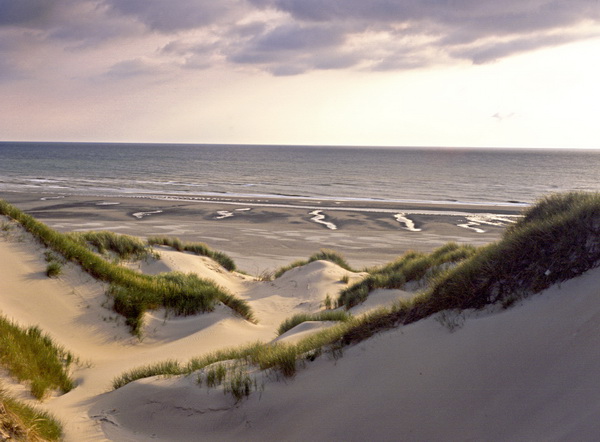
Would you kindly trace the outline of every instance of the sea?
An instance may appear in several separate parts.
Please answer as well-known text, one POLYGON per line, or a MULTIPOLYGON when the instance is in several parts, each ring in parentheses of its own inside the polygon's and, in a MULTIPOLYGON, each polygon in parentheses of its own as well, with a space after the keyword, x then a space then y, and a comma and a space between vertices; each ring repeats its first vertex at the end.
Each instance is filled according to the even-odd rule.
POLYGON ((404 148, 250 145, 79 143, 39 142, 0 142, 0 192, 22 192, 55 195, 123 196, 240 197, 426 203, 521 206, 529 204, 549 193, 571 191, 600 191, 600 150, 546 149, 404 148))

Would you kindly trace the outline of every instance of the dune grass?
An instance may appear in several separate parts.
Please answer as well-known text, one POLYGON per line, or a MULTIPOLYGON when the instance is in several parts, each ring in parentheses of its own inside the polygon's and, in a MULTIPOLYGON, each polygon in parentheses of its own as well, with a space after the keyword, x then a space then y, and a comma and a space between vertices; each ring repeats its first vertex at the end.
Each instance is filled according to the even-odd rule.
POLYGON ((49 263, 48 262, 46 269, 46 275, 49 277, 55 277, 59 276, 62 272, 62 264, 59 262, 54 261, 49 263))
POLYGON ((297 260, 288 265, 281 268, 276 271, 273 276, 276 279, 283 275, 286 272, 294 268, 302 266, 315 261, 322 260, 329 261, 336 264, 342 268, 346 270, 354 272, 356 270, 353 270, 342 255, 335 251, 327 249, 321 249, 318 253, 314 254, 306 260, 297 260))
POLYGON ((30 327, 25 329, 0 316, 0 366, 8 370, 11 376, 15 377, 20 382, 29 382, 32 395, 41 400, 50 390, 58 390, 65 393, 74 388, 74 383, 68 372, 70 366, 75 360, 73 355, 59 346, 48 336, 42 333, 38 327, 30 327))
POLYGON ((53 416, 48 413, 27 405, 13 398, 1 389, 0 385, 0 440, 31 441, 31 442, 54 441, 62 440, 63 433, 62 426, 53 416))
POLYGON ((403 289, 408 282, 425 282, 434 278, 451 265, 471 257, 476 253, 476 249, 469 245, 459 245, 455 243, 449 243, 428 254, 412 251, 406 253, 399 259, 378 269, 371 270, 369 276, 342 291, 338 298, 337 303, 339 307, 343 306, 349 309, 366 300, 370 292, 378 288, 395 289, 403 289))
MULTIPOLYGON (((378 310, 359 317, 353 317, 332 327, 318 332, 294 344, 266 344, 256 343, 248 346, 225 350, 190 360, 189 364, 178 364, 177 374, 189 374, 216 362, 234 359, 262 369, 274 369, 286 376, 293 376, 300 361, 313 359, 324 351, 336 352, 344 346, 359 342, 381 331, 418 321, 441 311, 452 309, 479 309, 495 302, 507 307, 516 299, 534 294, 555 283, 567 280, 600 265, 600 193, 569 193, 549 196, 525 212, 523 219, 507 230, 500 241, 478 249, 462 248, 451 244, 439 249, 426 259, 421 254, 412 254, 403 261, 391 263, 388 268, 399 269, 412 280, 426 277, 428 271, 447 263, 460 263, 436 271, 425 290, 409 300, 401 301, 391 308, 378 310)), ((160 375, 159 365, 154 365, 151 370, 141 369, 124 373, 112 383, 116 389, 145 375, 160 375)), ((398 283, 392 276, 388 282, 393 288, 398 283)))
POLYGON ((222 252, 213 250, 205 244, 201 243, 185 243, 177 238, 162 236, 154 236, 147 239, 149 245, 163 245, 168 246, 178 251, 185 251, 199 255, 208 257, 219 263, 221 265, 228 271, 236 271, 236 265, 232 258, 222 252))
POLYGON ((298 325, 304 322, 309 321, 346 321, 350 319, 351 315, 345 311, 333 310, 326 310, 315 313, 298 313, 283 321, 278 328, 277 334, 279 336, 283 334, 298 325))
POLYGON ((255 367, 261 370, 273 370, 286 377, 292 377, 296 372, 299 361, 313 360, 316 356, 324 351, 337 349, 337 342, 351 329, 364 321, 370 321, 379 315, 389 314, 390 309, 382 309, 359 317, 348 316, 347 320, 328 328, 315 333, 297 343, 292 344, 284 343, 266 343, 257 342, 238 347, 220 350, 198 357, 193 358, 184 364, 173 360, 151 364, 125 372, 114 379, 112 385, 115 390, 129 383, 146 377, 157 376, 189 375, 219 362, 234 361, 233 367, 237 367, 241 364, 250 367, 255 367))
POLYGON ((126 260, 134 259, 139 260, 148 259, 151 255, 151 251, 144 241, 138 238, 132 236, 105 231, 90 231, 88 232, 77 232, 69 233, 68 236, 83 245, 87 246, 92 250, 102 255, 107 255, 112 252, 121 259, 126 260))
POLYGON ((481 309, 488 305, 497 304, 507 308, 516 301, 540 292, 554 284, 568 280, 600 265, 600 193, 573 192, 547 196, 525 211, 522 219, 505 231, 501 240, 478 249, 476 253, 456 266, 440 274, 431 285, 410 308, 400 309, 387 316, 385 326, 353 331, 344 337, 346 343, 359 341, 382 329, 400 324, 409 324, 445 310, 481 309))
POLYGON ((45 246, 62 256, 67 260, 75 263, 96 279, 110 283, 109 295, 115 297, 114 310, 125 316, 133 334, 140 336, 143 323, 143 315, 145 311, 163 307, 178 314, 192 314, 206 311, 205 306, 210 305, 215 296, 222 302, 244 318, 253 322, 254 318, 251 309, 247 303, 222 289, 212 282, 190 277, 185 278, 145 275, 107 261, 79 241, 74 239, 68 234, 58 232, 6 202, 0 199, 0 213, 11 218, 19 223, 45 246))
POLYGON ((47 250, 44 254, 46 263, 47 263, 46 270, 46 275, 51 278, 57 277, 62 273, 62 269, 64 261, 60 256, 55 253, 51 251, 47 250))

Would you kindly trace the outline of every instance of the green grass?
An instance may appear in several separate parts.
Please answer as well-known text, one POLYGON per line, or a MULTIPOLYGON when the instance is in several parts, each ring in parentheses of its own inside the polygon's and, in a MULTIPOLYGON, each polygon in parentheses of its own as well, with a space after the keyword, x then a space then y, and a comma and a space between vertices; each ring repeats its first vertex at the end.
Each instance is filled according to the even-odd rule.
POLYGON ((48 413, 27 405, 11 397, 0 388, 0 438, 4 439, 20 441, 57 441, 62 440, 63 433, 62 426, 53 416, 48 413))
POLYGON ((600 194, 569 193, 555 195, 545 198, 525 212, 522 219, 505 232, 501 241, 483 247, 473 256, 441 277, 431 289, 430 299, 420 310, 418 316, 448 309, 481 308, 488 304, 499 303, 509 306, 516 297, 522 297, 537 293, 552 285, 572 278, 600 265, 600 194))
POLYGON ((49 263, 48 262, 46 269, 46 275, 49 277, 55 277, 59 276, 62 272, 62 264, 59 262, 54 261, 49 263))
POLYGON ((141 239, 131 236, 105 231, 91 231, 81 233, 77 232, 68 234, 72 239, 82 244, 87 246, 91 249, 102 255, 107 255, 112 252, 121 259, 128 260, 134 259, 138 260, 142 260, 151 256, 151 252, 148 246, 141 239))
POLYGON ((14 228, 14 225, 10 222, 6 221, 2 221, 1 223, 0 221, 0 237, 7 237, 14 228))
MULTIPOLYGON (((600 194, 569 193, 547 197, 525 212, 523 219, 506 231, 500 241, 478 249, 460 247, 450 244, 436 251, 430 256, 414 253, 383 268, 401 270, 404 279, 418 280, 426 277, 430 278, 428 288, 410 300, 400 302, 388 309, 383 309, 358 317, 352 317, 346 321, 316 333, 294 344, 255 344, 221 351, 190 360, 187 364, 179 364, 179 374, 188 374, 220 361, 233 360, 263 369, 273 369, 287 376, 293 376, 300 361, 311 360, 323 351, 337 352, 341 347, 362 341, 376 333, 420 320, 442 311, 454 309, 479 309, 487 305, 497 303, 508 307, 516 297, 530 296, 555 283, 570 279, 600 265, 600 194), (440 267, 433 275, 427 275, 431 270, 440 267)), ((125 373, 115 380, 113 387, 117 388, 139 378, 144 369, 125 373)), ((397 284, 393 271, 390 284, 397 284)), ((161 374, 153 370, 154 375, 161 374)))
MULTIPOLYGON (((391 325, 408 324, 446 310, 480 309, 492 304, 498 304, 506 308, 516 301, 540 292, 554 284, 568 280, 600 265, 600 193, 574 193, 557 194, 546 197, 524 212, 524 217, 505 232, 500 241, 478 249, 473 255, 456 266, 440 274, 411 307, 393 312, 386 319, 386 327, 373 327, 373 333, 391 325)), ((354 342, 370 335, 371 331, 361 330, 344 337, 346 342, 354 342)))
POLYGON ((148 238, 148 244, 153 245, 163 245, 171 247, 178 251, 185 251, 199 255, 208 257, 219 263, 221 265, 228 271, 236 271, 235 261, 223 252, 213 250, 203 243, 183 243, 179 238, 155 236, 148 238))
POLYGON ((46 250, 44 253, 45 261, 47 262, 46 271, 46 275, 49 277, 58 277, 62 273, 62 269, 64 261, 60 256, 50 250, 46 250))
POLYGON ((10 375, 14 377, 20 382, 29 382, 31 393, 40 400, 51 390, 59 390, 64 393, 74 388, 74 383, 68 373, 69 367, 75 360, 73 355, 54 343, 51 338, 44 334, 36 327, 22 328, 5 318, 0 317, 0 365, 9 371, 10 375))
MULTIPOLYGON (((205 374, 206 379, 205 381, 206 385, 210 388, 215 387, 222 384, 225 379, 227 375, 227 368, 222 364, 214 364, 214 365, 206 369, 205 374)), ((201 384, 200 379, 202 378, 198 377, 198 383, 201 384)))
POLYGON ((224 391, 225 394, 230 393, 237 402, 250 395, 253 385, 256 390, 256 384, 246 371, 241 367, 239 367, 230 374, 228 382, 225 386, 224 391))
POLYGON ((378 288, 395 289, 403 289, 408 282, 426 282, 433 279, 450 266, 474 255, 477 250, 471 245, 459 245, 455 243, 449 243, 428 254, 411 251, 406 253, 399 259, 378 269, 371 270, 369 276, 347 288, 340 293, 337 302, 337 306, 344 306, 348 309, 353 307, 366 300, 370 292, 378 288))
POLYGON ((290 264, 279 269, 275 272, 273 276, 275 279, 280 277, 286 272, 294 268, 302 266, 315 261, 322 260, 328 261, 336 264, 342 268, 346 270, 354 272, 356 270, 353 270, 343 257, 342 255, 335 251, 326 249, 321 249, 319 252, 313 255, 307 260, 299 260, 295 261, 290 264))
MULTIPOLYGON (((112 384, 114 389, 118 389, 131 382, 150 376, 179 375, 188 375, 192 373, 221 362, 234 360, 241 365, 246 364, 250 367, 254 366, 262 370, 272 369, 287 377, 293 376, 296 371, 298 361, 313 359, 313 355, 322 351, 324 347, 336 346, 336 342, 349 330, 354 326, 377 315, 388 313, 387 308, 358 318, 349 316, 347 320, 312 335, 295 344, 278 343, 268 344, 257 342, 243 346, 220 350, 200 357, 193 358, 185 364, 168 360, 168 364, 162 363, 152 364, 128 371, 115 378, 112 384)), ((211 371, 217 367, 210 367, 211 371)))
POLYGON ((308 321, 346 321, 350 319, 351 315, 344 311, 330 310, 323 311, 311 314, 309 313, 301 313, 294 315, 282 322, 278 328, 277 334, 279 336, 283 334, 301 323, 308 321))
POLYGON ((106 260, 92 251, 78 240, 74 240, 71 235, 58 232, 6 202, 0 199, 0 213, 11 218, 19 223, 44 245, 68 260, 75 263, 96 279, 110 283, 109 295, 114 297, 114 309, 125 316, 133 334, 141 335, 143 316, 145 311, 163 307, 178 314, 192 314, 206 311, 205 306, 211 304, 215 296, 222 302, 244 318, 253 321, 252 310, 246 302, 233 296, 210 281, 198 282, 199 278, 182 278, 174 278, 159 276, 145 275, 117 265, 106 260), (206 298, 203 302, 202 297, 206 298))

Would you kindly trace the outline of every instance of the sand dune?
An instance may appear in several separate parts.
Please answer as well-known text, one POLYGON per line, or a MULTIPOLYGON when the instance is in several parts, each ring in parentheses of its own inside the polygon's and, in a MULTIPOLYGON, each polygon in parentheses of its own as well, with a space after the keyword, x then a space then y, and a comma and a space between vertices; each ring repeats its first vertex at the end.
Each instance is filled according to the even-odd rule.
MULTIPOLYGON (((104 286, 69 264, 59 279, 46 278, 43 249, 18 229, 0 238, 1 313, 23 325, 38 325, 83 361, 72 373, 78 387, 67 394, 47 399, 41 406, 64 420, 67 441, 104 440, 132 441, 151 440, 351 440, 594 440, 600 432, 597 375, 600 368, 600 268, 553 287, 507 310, 442 314, 390 331, 344 349, 342 358, 323 356, 301 368, 294 379, 283 381, 269 372, 261 376, 261 390, 238 402, 218 389, 198 386, 194 376, 143 379, 111 392, 111 379, 128 369, 168 359, 187 360, 211 351, 257 341, 269 342, 275 339, 277 325, 295 313, 320 311, 325 295, 336 297, 347 274, 351 280, 362 277, 329 262, 317 261, 290 270, 274 281, 258 281, 251 276, 228 272, 209 259, 160 247, 161 260, 140 263, 139 271, 153 274, 168 271, 194 272, 250 302, 259 323, 246 322, 222 305, 212 313, 180 318, 169 317, 161 310, 147 313, 143 341, 130 336, 122 318, 111 311, 104 286)), ((359 314, 413 294, 399 290, 378 290, 351 312, 359 314)), ((330 324, 323 322, 304 322, 280 337, 280 341, 293 342, 330 324)), ((32 400, 22 389, 16 391, 24 400, 32 400)))
MULTIPOLYGON (((253 277, 227 271, 210 259, 158 247, 163 259, 139 264, 139 270, 150 273, 169 271, 192 272, 214 281, 231 292, 248 300, 255 312, 259 322, 253 324, 234 315, 228 308, 221 306, 211 313, 186 317, 168 317, 163 310, 146 313, 144 339, 140 341, 129 334, 122 317, 110 310, 110 302, 105 294, 106 285, 96 281, 74 265, 68 264, 59 279, 49 279, 45 274, 44 248, 36 244, 27 233, 16 227, 10 234, 0 238, 0 267, 2 271, 2 285, 0 289, 0 313, 24 326, 38 325, 58 342, 78 356, 83 363, 72 373, 78 387, 67 394, 47 400, 42 406, 57 415, 64 421, 67 441, 102 440, 104 436, 97 420, 88 418, 89 409, 99 396, 108 392, 113 378, 126 370, 142 365, 171 358, 183 361, 215 350, 257 341, 269 342, 276 337, 276 328, 285 319, 295 313, 318 311, 327 292, 333 295, 342 287, 341 278, 349 272, 327 262, 315 262, 303 268, 289 270, 280 278, 271 282, 256 281, 253 277)), ((20 399, 33 400, 22 388, 14 388, 20 399)))
POLYGON ((599 269, 559 286, 554 287, 510 310, 467 318, 461 328, 451 333, 443 320, 432 318, 389 332, 346 350, 342 358, 334 361, 324 357, 310 364, 290 382, 269 381, 264 390, 237 404, 232 398, 194 385, 191 377, 170 379, 151 378, 135 382, 105 396, 94 405, 92 414, 105 418, 104 429, 115 440, 139 440, 152 438, 174 440, 332 440, 358 441, 369 440, 429 440, 594 440, 600 432, 597 375, 600 365, 600 302, 598 297, 599 269))

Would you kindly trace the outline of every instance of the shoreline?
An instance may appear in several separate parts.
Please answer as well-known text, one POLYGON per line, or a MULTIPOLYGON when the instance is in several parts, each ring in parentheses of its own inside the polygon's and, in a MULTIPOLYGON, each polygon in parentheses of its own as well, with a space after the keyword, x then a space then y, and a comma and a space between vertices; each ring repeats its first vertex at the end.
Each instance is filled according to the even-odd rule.
POLYGON ((428 252, 450 241, 481 245, 497 240, 509 223, 518 217, 523 207, 447 203, 443 204, 344 200, 229 197, 225 198, 213 197, 185 198, 175 195, 164 197, 131 195, 127 196, 106 196, 68 195, 53 193, 0 192, 0 197, 38 218, 59 231, 107 230, 146 238, 152 236, 175 236, 185 241, 206 243, 212 248, 230 254, 242 270, 256 274, 286 265, 297 259, 305 259, 322 248, 333 249, 343 254, 352 265, 358 268, 388 263, 409 250, 428 252))

